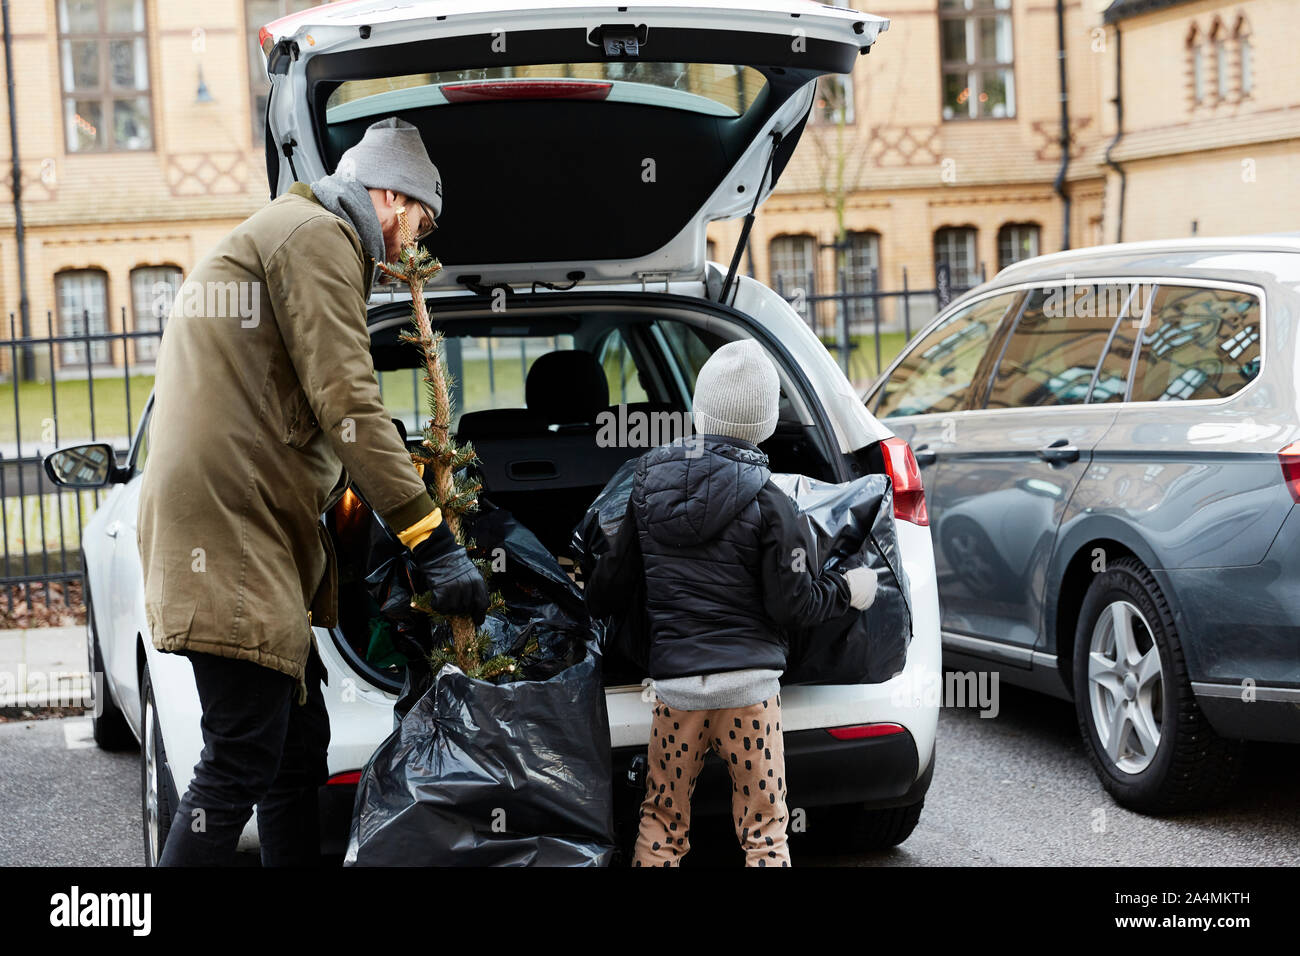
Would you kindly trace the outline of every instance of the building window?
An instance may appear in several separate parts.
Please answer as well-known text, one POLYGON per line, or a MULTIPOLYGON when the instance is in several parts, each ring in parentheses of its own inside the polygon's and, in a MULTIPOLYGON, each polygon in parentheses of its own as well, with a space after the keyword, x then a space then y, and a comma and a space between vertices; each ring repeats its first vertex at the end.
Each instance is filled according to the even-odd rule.
POLYGON ((964 290, 974 287, 978 281, 976 250, 976 229, 969 227, 949 228, 938 229, 935 234, 935 266, 946 265, 949 270, 949 281, 951 290, 964 290))
POLYGON ((1011 0, 940 0, 939 10, 942 81, 942 112, 945 120, 1013 117, 1015 113, 1011 7, 1011 0))
POLYGON ((1214 45, 1216 68, 1217 98, 1221 101, 1227 100, 1229 95, 1229 81, 1227 48, 1225 40, 1221 37, 1214 40, 1214 45))
POLYGON ((851 296, 848 300, 848 317, 851 329, 854 325, 871 322, 875 316, 874 300, 866 297, 853 298, 876 291, 880 263, 879 234, 872 232, 858 232, 847 235, 846 264, 843 290, 851 296))
POLYGON ((1040 243, 1040 227, 1035 224, 1006 224, 999 230, 998 243, 999 269, 1005 268, 1013 263, 1039 255, 1040 243))
POLYGON ((68 152, 153 149, 149 72, 144 0, 58 0, 58 16, 65 137, 68 152))
POLYGON ((832 74, 821 77, 818 82, 817 92, 809 122, 815 125, 837 125, 841 122, 851 125, 854 121, 854 106, 853 85, 849 76, 840 74, 832 74))
MULTIPOLYGON (((78 270, 60 273, 55 276, 59 336, 90 336, 90 361, 95 364, 107 364, 110 360, 109 342, 104 338, 92 338, 107 335, 107 274, 100 270, 78 270)), ((84 365, 87 361, 86 341, 61 342, 60 364, 64 366, 84 365)))
POLYGON ((262 27, 286 15, 310 8, 319 0, 246 0, 245 4, 251 103, 251 115, 254 143, 264 144, 266 114, 270 85, 266 72, 264 56, 259 43, 259 32, 262 27))
POLYGON ((1253 50, 1249 26, 1244 17, 1240 17, 1237 21, 1234 32, 1237 42, 1239 62, 1239 92, 1242 97, 1248 97, 1253 92, 1254 75, 1253 50))
POLYGON ((1200 105, 1204 100, 1205 91, 1204 64, 1204 59, 1199 30, 1193 24, 1186 41, 1188 51, 1191 86, 1191 96, 1193 105, 1200 105))
POLYGON ((815 294, 816 242, 812 236, 797 236, 777 236, 771 242, 769 250, 772 285, 786 300, 792 300, 796 308, 806 320, 814 314, 808 299, 815 294))
MULTIPOLYGON (((160 332, 182 281, 181 269, 171 266, 135 268, 131 273, 133 332, 160 332)), ((138 363, 152 362, 156 357, 160 336, 148 336, 133 339, 135 359, 138 363)))
POLYGON ((1216 17, 1208 35, 1209 43, 1209 48, 1213 55, 1214 65, 1214 86, 1215 102, 1219 104, 1228 100, 1231 86, 1229 72, 1229 59, 1224 24, 1216 17))

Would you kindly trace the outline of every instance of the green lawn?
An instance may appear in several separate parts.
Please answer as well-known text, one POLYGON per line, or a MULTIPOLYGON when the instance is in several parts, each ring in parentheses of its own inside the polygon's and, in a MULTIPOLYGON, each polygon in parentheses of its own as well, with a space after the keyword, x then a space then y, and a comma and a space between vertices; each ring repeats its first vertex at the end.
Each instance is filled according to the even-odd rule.
POLYGON ((127 420, 126 400, 127 388, 123 377, 96 378, 91 384, 84 379, 71 379, 55 382, 53 392, 49 381, 19 382, 18 387, 19 419, 14 416, 14 384, 10 382, 0 384, 0 442, 14 442, 20 425, 24 449, 38 445, 45 449, 53 443, 53 424, 56 404, 59 439, 86 437, 92 435, 90 395, 93 387, 94 403, 94 434, 102 438, 132 435, 153 384, 153 376, 132 376, 130 381, 131 419, 127 420))
MULTIPOLYGON (((906 344, 905 334, 901 332, 887 332, 880 335, 881 356, 879 369, 876 364, 875 337, 871 335, 855 335, 850 338, 855 347, 851 353, 848 377, 856 388, 864 388, 876 379, 880 371, 884 371, 906 344)), ((823 338, 828 345, 833 345, 836 340, 823 338)), ((832 348, 830 353, 839 361, 838 353, 832 348)))
MULTIPOLYGON (((84 378, 56 382, 53 397, 49 381, 23 382, 18 384, 19 420, 24 447, 50 447, 53 443, 52 425, 56 401, 60 439, 91 436, 90 387, 84 378)), ((466 390, 459 406, 465 410, 524 406, 524 374, 517 352, 502 350, 495 353, 490 377, 486 358, 465 358, 462 375, 466 390)), ((98 378, 93 381, 95 415, 94 434, 105 438, 131 435, 153 384, 153 376, 133 376, 130 381, 131 421, 127 420, 125 380, 120 377, 98 378)), ((396 416, 411 417, 418 398, 421 417, 425 414, 421 373, 407 370, 380 373, 385 401, 396 416)), ((865 387, 877 377, 874 336, 860 335, 852 337, 856 347, 851 354, 849 376, 855 387, 865 387)), ((0 384, 0 442, 14 442, 17 436, 12 382, 0 384)), ((906 343, 902 332, 881 334, 881 365, 887 366, 906 343)), ((535 354, 529 351, 529 363, 542 349, 535 354)))

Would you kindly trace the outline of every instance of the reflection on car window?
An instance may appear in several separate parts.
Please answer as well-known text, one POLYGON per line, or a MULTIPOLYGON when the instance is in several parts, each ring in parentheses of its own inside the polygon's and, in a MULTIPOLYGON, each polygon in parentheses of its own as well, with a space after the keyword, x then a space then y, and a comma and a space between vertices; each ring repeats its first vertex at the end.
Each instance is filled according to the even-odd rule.
POLYGON ((134 473, 138 474, 143 471, 149 450, 149 420, 151 416, 153 406, 152 400, 146 408, 142 418, 139 435, 131 454, 131 465, 134 473))
POLYGON ((1129 295, 1127 287, 1069 283, 1033 290, 1000 359, 988 397, 987 408, 1017 408, 1080 404, 1087 400, 1094 373, 1112 329, 1124 311, 1129 295))
POLYGON ((1132 357, 1139 325, 1146 306, 1154 294, 1154 286, 1139 283, 1130 290, 1128 303, 1114 327, 1111 339, 1101 363, 1089 401, 1094 404, 1101 404, 1124 401, 1127 389, 1132 357))
POLYGON ((645 402, 649 400, 639 376, 635 362, 620 332, 615 330, 606 337, 597 354, 597 358, 605 372, 608 383, 610 399, 612 404, 645 402))
POLYGON ((1233 394, 1258 375, 1261 360, 1259 303, 1254 295, 1236 291, 1165 285, 1157 289, 1148 325, 1142 329, 1139 340, 1139 354, 1131 397, 1132 401, 1167 401, 1222 398, 1233 394))
POLYGON ((679 322, 671 321, 658 321, 656 326, 662 333, 674 364, 682 376, 684 388, 688 394, 693 394, 697 375, 712 353, 724 343, 723 339, 679 322))
POLYGON ((1021 294, 1013 292, 984 299, 951 315, 908 351, 883 387, 876 411, 877 416, 884 418, 952 411, 963 407, 976 369, 1000 321, 1011 305, 1019 300, 1021 294))

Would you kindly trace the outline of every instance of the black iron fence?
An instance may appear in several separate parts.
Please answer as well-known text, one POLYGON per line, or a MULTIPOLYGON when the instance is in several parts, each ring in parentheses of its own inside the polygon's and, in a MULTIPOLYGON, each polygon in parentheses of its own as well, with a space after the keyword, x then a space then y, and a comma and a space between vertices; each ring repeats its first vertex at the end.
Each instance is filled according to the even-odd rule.
MULTIPOLYGON (((16 316, 10 313, 0 344, 0 614, 13 613, 16 602, 77 605, 82 574, 81 541, 83 529, 109 490, 70 491, 54 485, 44 473, 43 458, 59 446, 104 440, 124 456, 153 384, 153 360, 163 328, 127 332, 127 309, 122 308, 117 331, 97 329, 86 312, 72 334, 56 334, 56 321, 49 312, 43 316, 44 334, 22 334, 16 316)), ((949 288, 946 272, 940 268, 934 287, 913 288, 905 269, 902 289, 881 290, 874 270, 865 289, 851 292, 841 274, 837 292, 822 294, 777 282, 777 289, 806 320, 856 384, 863 386, 874 379, 909 339, 943 305, 966 288, 949 288)), ((498 386, 488 340, 488 389, 495 400, 498 386)), ((523 347, 518 356, 526 372, 529 356, 523 347)), ((410 394, 419 395, 419 383, 412 376, 410 394)))
POLYGON ((70 491, 50 483, 42 467, 43 457, 61 445, 106 440, 121 454, 126 451, 136 419, 152 386, 152 364, 137 361, 141 354, 152 357, 162 333, 158 330, 128 331, 126 308, 121 309, 119 331, 93 331, 92 315, 85 311, 76 333, 56 334, 54 316, 44 314, 45 334, 22 333, 16 315, 10 312, 6 325, 7 338, 0 338, 0 409, 12 409, 12 417, 0 411, 0 609, 12 615, 16 603, 75 605, 80 599, 77 588, 82 576, 80 548, 82 530, 106 494, 103 490, 70 491))
MULTIPOLYGON (((971 284, 953 285, 949 268, 942 264, 936 269, 933 287, 912 287, 907 267, 902 270, 902 287, 895 290, 881 290, 878 270, 873 268, 864 283, 861 276, 852 284, 843 269, 838 271, 836 292, 817 294, 813 275, 804 286, 790 288, 782 276, 776 276, 776 289, 801 315, 836 358, 854 385, 864 386, 878 377, 902 346, 952 300, 975 286, 971 284), (863 285, 863 289, 851 290, 851 284, 863 285), (874 355, 861 354, 868 347, 874 355)), ((979 282, 984 282, 985 270, 981 264, 979 282)))

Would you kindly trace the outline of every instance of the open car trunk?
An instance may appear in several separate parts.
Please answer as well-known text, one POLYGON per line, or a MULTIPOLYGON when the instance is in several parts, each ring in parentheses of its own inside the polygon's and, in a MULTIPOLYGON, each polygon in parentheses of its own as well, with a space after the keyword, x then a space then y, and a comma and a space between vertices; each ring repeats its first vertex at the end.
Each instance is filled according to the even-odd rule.
POLYGON ((388 0, 351 0, 290 15, 264 27, 260 35, 271 82, 267 116, 266 158, 271 196, 335 171, 341 156, 374 121, 396 115, 418 127, 444 184, 444 208, 428 247, 447 267, 434 284, 599 281, 704 275, 706 223, 750 213, 772 190, 801 136, 820 75, 848 73, 890 22, 867 13, 799 0, 646 0, 627 7, 573 0, 450 0, 396 5, 388 0))
MULTIPOLYGON (((661 308, 651 304, 655 296, 551 295, 535 308, 513 305, 508 315, 485 311, 481 298, 465 303, 462 310, 440 303, 431 318, 445 336, 447 364, 456 383, 454 426, 460 439, 472 442, 481 461, 473 467, 483 486, 480 496, 492 544, 498 543, 503 527, 514 521, 535 536, 545 556, 533 565, 556 561, 551 571, 577 578, 570 546, 573 531, 607 483, 625 463, 655 446, 690 433, 689 414, 696 373, 714 350, 742 332, 729 329, 697 302, 689 309, 679 297, 664 296, 661 308)), ((364 580, 375 568, 375 522, 356 495, 347 495, 326 519, 340 563, 340 624, 335 637, 354 667, 371 681, 395 692, 400 687, 404 665, 364 580)), ((861 471, 861 464, 848 464, 829 438, 831 431, 796 363, 774 354, 781 368, 782 394, 777 432, 761 446, 769 457, 772 471, 802 474, 824 482, 839 482, 861 471)), ((423 374, 417 347, 397 337, 408 325, 409 303, 397 302, 371 310, 372 352, 385 400, 414 448, 425 418, 423 374)), ((511 546, 529 547, 518 535, 511 546)), ((624 683, 628 674, 608 675, 624 683)))

